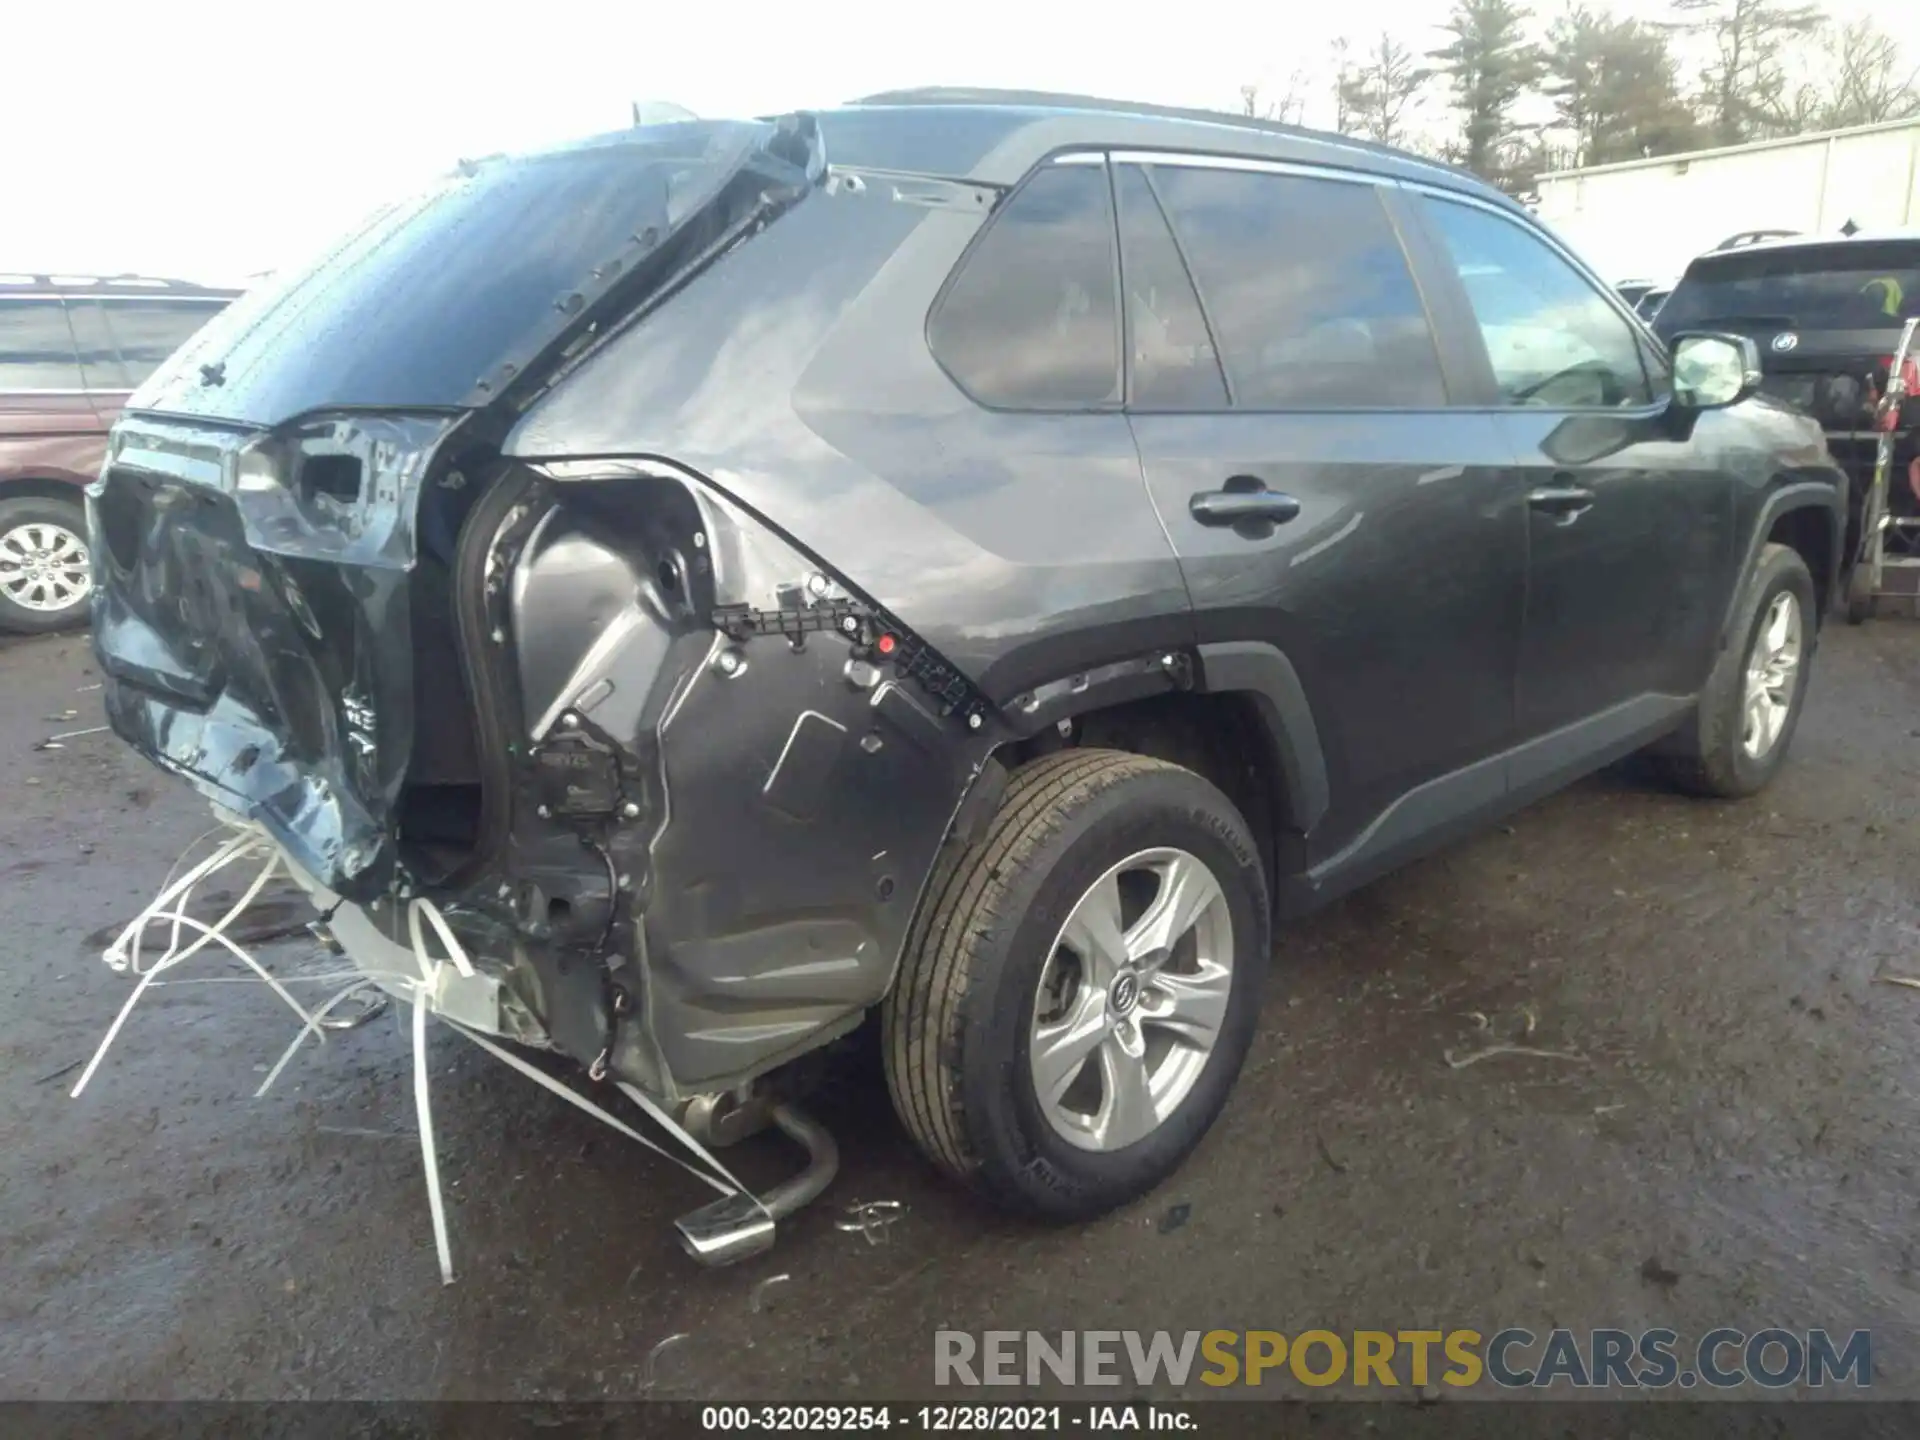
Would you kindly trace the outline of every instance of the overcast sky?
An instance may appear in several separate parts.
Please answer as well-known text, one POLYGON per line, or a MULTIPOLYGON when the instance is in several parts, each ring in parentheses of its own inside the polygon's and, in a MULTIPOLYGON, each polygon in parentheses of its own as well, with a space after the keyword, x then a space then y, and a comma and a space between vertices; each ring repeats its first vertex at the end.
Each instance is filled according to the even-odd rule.
MULTIPOLYGON (((1375 0, 1355 23, 1356 6, 1190 0, 1145 10, 1053 0, 971 0, 934 6, 864 0, 815 0, 762 6, 561 0, 463 5, 406 0, 287 4, 217 0, 97 0, 84 6, 12 0, 0 28, 9 62, 0 92, 0 271, 147 272, 216 281, 291 262, 376 204, 463 157, 526 147, 625 125, 631 99, 672 100, 708 117, 827 105, 874 91, 928 83, 1059 89, 1164 103, 1232 108, 1244 83, 1277 95, 1297 68, 1310 74, 1309 123, 1329 123, 1327 69, 1331 43, 1344 32, 1360 50, 1386 28, 1416 50, 1432 47, 1447 0, 1375 0)), ((1830 0, 1840 16, 1874 11, 1920 63, 1920 6, 1830 0)), ((1652 17, 1666 9, 1652 0, 1620 0, 1615 12, 1652 17)))

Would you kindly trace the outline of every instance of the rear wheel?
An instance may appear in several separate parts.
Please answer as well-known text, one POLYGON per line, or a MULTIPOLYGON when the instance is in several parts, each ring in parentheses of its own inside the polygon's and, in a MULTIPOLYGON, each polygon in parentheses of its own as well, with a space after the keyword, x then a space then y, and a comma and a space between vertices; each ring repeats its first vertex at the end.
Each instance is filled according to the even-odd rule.
POLYGON ((1811 575, 1802 557, 1788 546, 1770 543, 1763 548, 1746 587, 1733 642, 1723 651, 1702 692, 1695 715, 1676 739, 1680 752, 1662 761, 1675 783, 1692 793, 1729 798, 1750 795, 1767 786, 1783 764, 1803 705, 1817 632, 1815 591, 1811 575))
POLYGON ((0 628, 20 633, 40 633, 65 627, 86 615, 92 584, 84 507, 78 501, 32 496, 0 500, 0 628))
POLYGON ((941 1167, 1011 1208, 1062 1219, 1095 1215, 1150 1190, 1178 1166, 1218 1116, 1251 1042, 1271 945, 1264 872, 1247 825, 1224 795, 1192 771, 1118 751, 1072 750, 1041 759, 1017 771, 985 835, 944 862, 931 887, 882 1018, 888 1080, 897 1111, 919 1145, 941 1167))

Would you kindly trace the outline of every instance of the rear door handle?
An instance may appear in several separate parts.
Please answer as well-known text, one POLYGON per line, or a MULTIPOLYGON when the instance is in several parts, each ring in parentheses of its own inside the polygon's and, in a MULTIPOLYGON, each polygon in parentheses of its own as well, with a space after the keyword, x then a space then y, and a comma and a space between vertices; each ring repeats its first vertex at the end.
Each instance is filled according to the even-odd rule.
POLYGON ((1535 511, 1554 516, 1562 526, 1570 524, 1594 504, 1597 495, 1589 489, 1570 485, 1558 485, 1538 488, 1530 492, 1527 498, 1529 507, 1535 511))
POLYGON ((1227 489, 1195 493, 1189 499, 1189 514, 1201 525, 1222 528, 1251 523, 1281 524, 1290 521, 1300 513, 1301 504, 1295 497, 1268 489, 1253 477, 1236 476, 1229 481, 1227 489))

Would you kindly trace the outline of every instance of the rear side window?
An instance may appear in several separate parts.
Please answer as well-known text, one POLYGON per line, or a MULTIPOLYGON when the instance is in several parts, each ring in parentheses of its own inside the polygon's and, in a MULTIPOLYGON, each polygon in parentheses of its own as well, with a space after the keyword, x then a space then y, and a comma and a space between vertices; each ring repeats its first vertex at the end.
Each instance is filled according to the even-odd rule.
POLYGON ((149 299, 118 299, 92 302, 103 315, 124 373, 123 388, 135 388, 223 307, 207 302, 149 299))
POLYGON ((1216 330, 1236 407, 1254 409, 1439 408, 1447 401, 1434 338, 1404 254, 1376 189, 1372 184, 1216 168, 1157 165, 1149 168, 1216 330))
POLYGON ((0 300, 0 390, 80 390, 82 383, 67 320, 60 301, 52 299, 0 300))
POLYGON ((1010 197, 968 254, 929 323, 929 340, 934 354, 958 384, 983 405, 1015 409, 1080 409, 1118 402, 1119 332, 1111 193, 1104 164, 1047 166, 1010 197))
POLYGON ((1518 224, 1475 207, 1424 197, 1423 205, 1459 275, 1483 338, 1501 399, 1508 405, 1553 408, 1643 407, 1652 401, 1637 330, 1600 291, 1543 239, 1518 224))
POLYGON ((67 310, 84 383, 90 391, 119 391, 133 388, 115 346, 99 301, 94 299, 68 299, 67 310))
POLYGON ((1205 410, 1225 407, 1228 398, 1214 343, 1187 270, 1144 172, 1135 165, 1120 165, 1114 171, 1119 210, 1121 258, 1130 380, 1129 404, 1144 409, 1205 410))

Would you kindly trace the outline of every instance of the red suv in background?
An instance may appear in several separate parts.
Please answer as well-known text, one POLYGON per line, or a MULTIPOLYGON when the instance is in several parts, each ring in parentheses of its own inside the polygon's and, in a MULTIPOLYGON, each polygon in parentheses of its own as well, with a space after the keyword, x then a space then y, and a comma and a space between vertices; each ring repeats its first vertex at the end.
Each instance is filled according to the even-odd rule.
POLYGON ((92 583, 82 488, 98 476, 111 425, 128 397, 153 369, 240 292, 140 277, 28 276, 0 274, 0 629, 28 633, 57 629, 85 613, 92 583))

